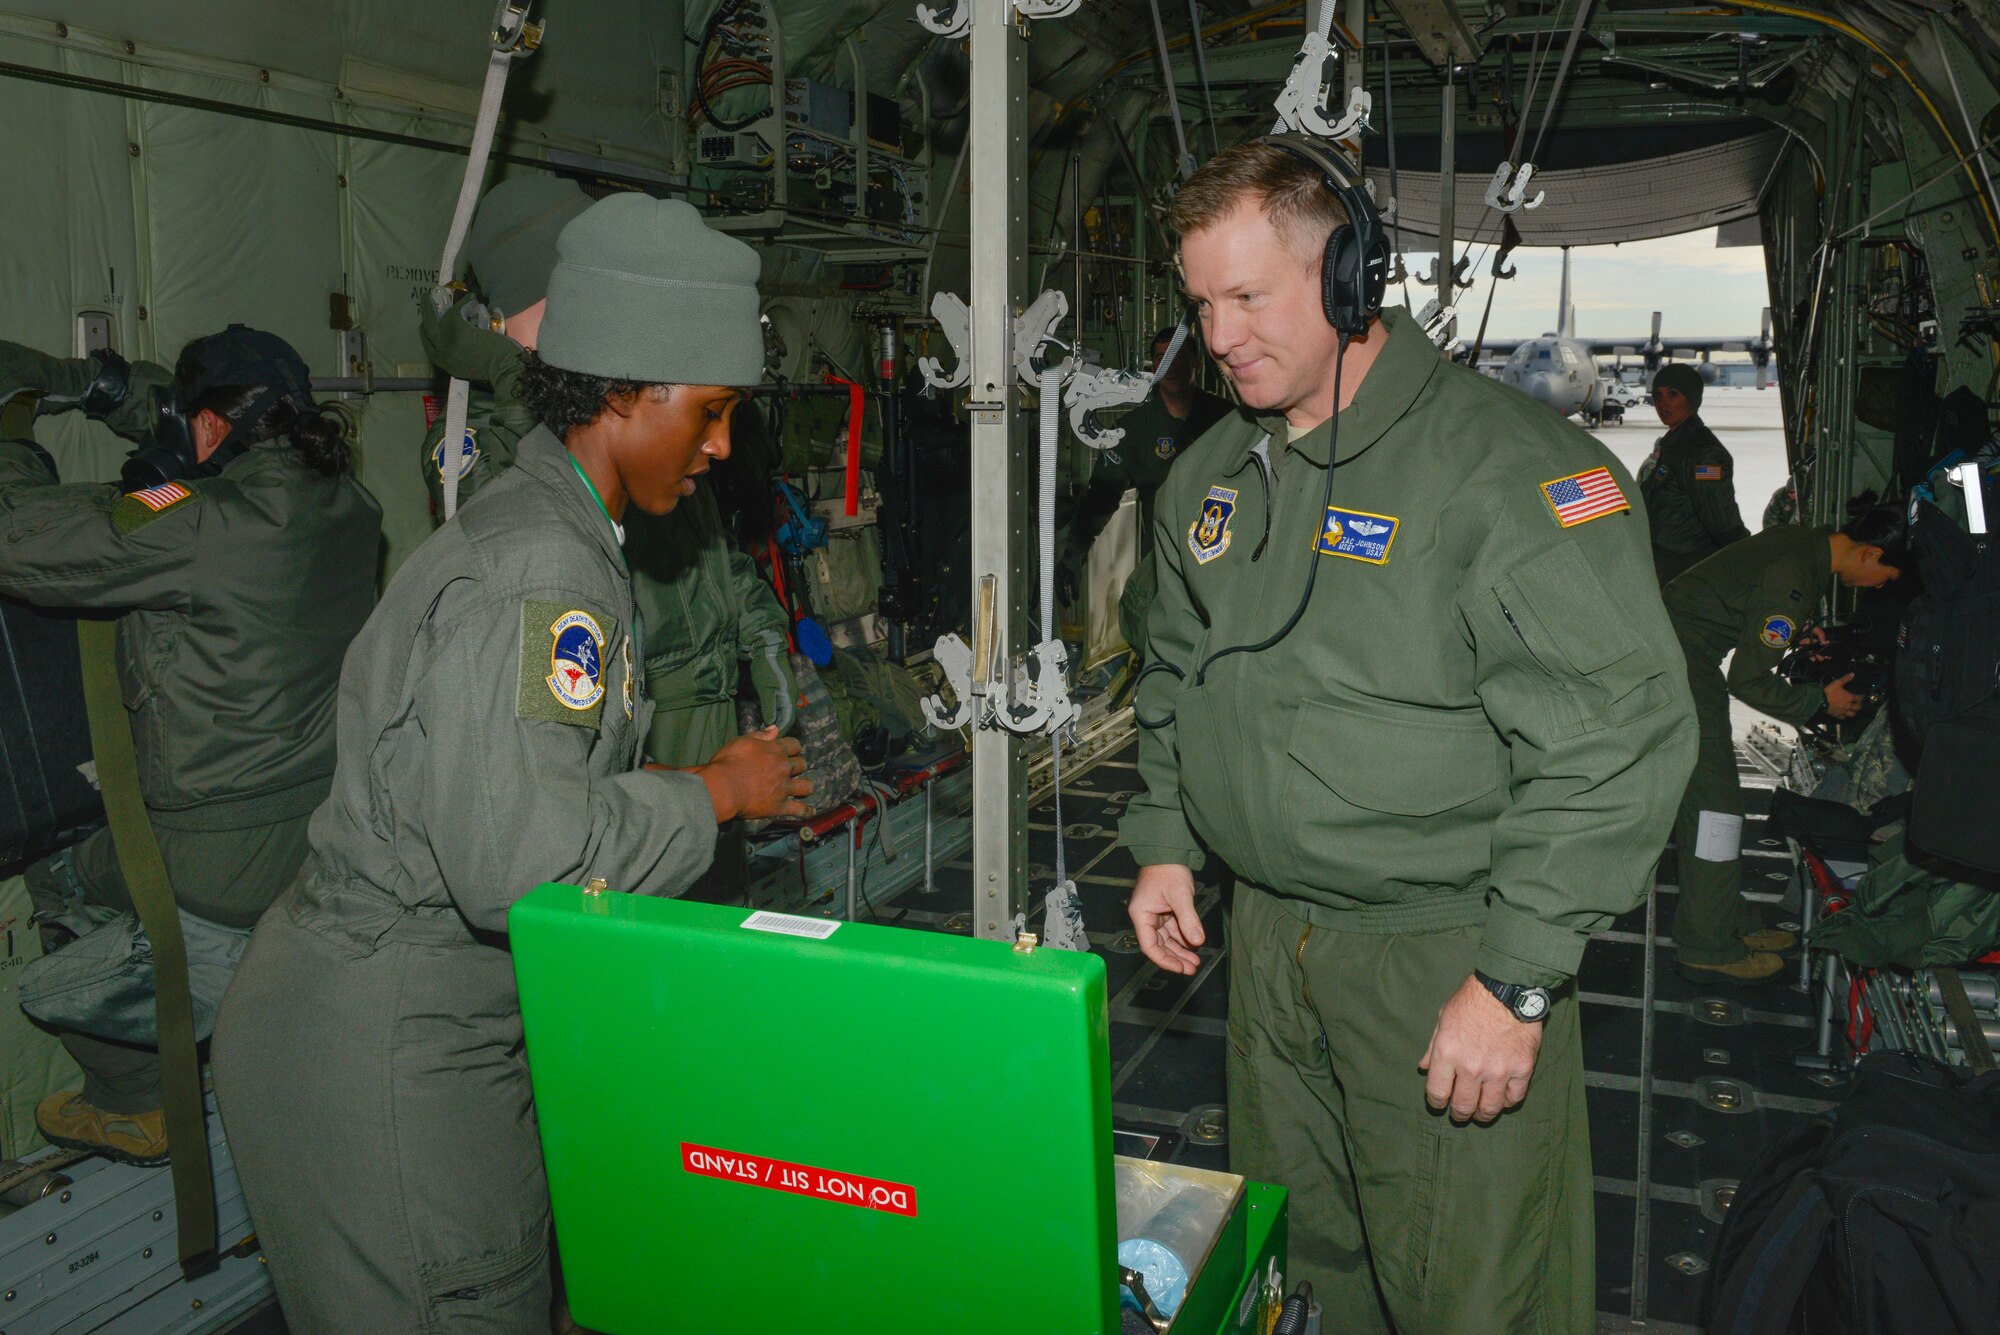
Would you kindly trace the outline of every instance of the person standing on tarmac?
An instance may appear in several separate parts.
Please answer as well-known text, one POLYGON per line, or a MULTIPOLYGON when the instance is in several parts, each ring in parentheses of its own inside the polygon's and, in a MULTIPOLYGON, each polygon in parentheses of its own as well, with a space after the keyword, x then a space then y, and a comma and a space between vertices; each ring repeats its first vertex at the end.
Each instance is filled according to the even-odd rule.
MULTIPOLYGON (((327 793, 334 767, 334 698, 342 656, 374 606, 380 507, 352 476, 342 421, 313 403, 307 369, 292 347, 272 334, 234 326, 188 344, 172 370, 98 351, 88 360, 60 361, 9 343, 0 347, 0 395, 24 386, 46 392, 40 407, 78 406, 142 446, 126 464, 127 486, 58 483, 32 442, 0 442, 0 592, 42 606, 115 612, 119 617, 117 665, 131 722, 142 798, 196 959, 228 960, 305 859, 307 818, 327 793)), ((144 1165, 168 1159, 158 1051, 121 1030, 151 1028, 150 988, 143 1015, 100 1013, 60 1037, 84 1074, 82 1090, 51 1094, 36 1110, 37 1126, 50 1142, 144 1165)), ((62 970, 61 948, 94 931, 130 941, 134 904, 108 827, 25 872, 47 953, 33 968, 62 970)), ((197 1026, 217 1000, 196 987, 197 1026)), ((104 1006, 115 990, 98 980, 104 1006)))
POLYGON ((1700 731, 1699 756, 1681 801, 1674 829, 1679 892, 1669 931, 1676 947, 1676 970, 1692 981, 1756 984, 1776 978, 1784 965, 1780 954, 1796 945, 1794 934, 1765 926, 1757 910, 1741 894, 1740 857, 1745 804, 1737 772, 1729 705, 1731 696, 1781 721, 1801 726, 1822 711, 1836 720, 1857 715, 1863 700, 1846 689, 1853 673, 1826 684, 1792 683, 1776 674, 1779 663, 1818 619, 1829 573, 1847 588, 1875 588, 1900 578, 1907 528, 1899 506, 1876 506, 1841 527, 1788 525, 1767 529, 1708 558, 1667 585, 1663 600, 1685 655, 1700 731), (1720 663, 1733 652, 1725 679, 1720 663))
MULTIPOLYGON (((1155 385, 1153 394, 1117 422, 1125 433, 1116 448, 1099 452, 1086 494, 1062 536, 1063 547, 1057 566, 1058 601, 1073 602, 1082 584, 1082 573, 1092 546, 1118 508, 1128 487, 1136 491, 1140 510, 1139 556, 1119 599, 1119 626, 1128 645, 1143 656, 1144 627, 1155 587, 1151 549, 1154 499, 1174 460, 1229 411, 1229 402, 1193 384, 1193 369, 1198 354, 1191 336, 1155 385)), ((1172 342, 1175 330, 1169 326, 1156 332, 1151 351, 1156 367, 1172 342)))
MULTIPOLYGON (((646 745, 649 758, 676 769, 699 764, 739 731, 734 704, 741 661, 747 659, 764 721, 790 723, 800 690, 788 652, 788 617, 750 558, 732 547, 712 489, 703 483, 668 516, 632 515, 624 550, 647 634, 646 686, 656 708, 646 745)), ((482 197, 464 248, 474 291, 442 315, 423 302, 420 334, 435 366, 479 386, 457 458, 459 505, 513 465, 519 441, 536 423, 519 396, 522 368, 542 325, 558 233, 592 202, 575 182, 543 174, 527 174, 500 183, 482 197)), ((435 521, 443 521, 444 424, 440 418, 423 441, 420 459, 435 521)))
POLYGON ((1728 451, 1698 415, 1705 385, 1693 367, 1671 362, 1660 369, 1652 383, 1653 406, 1667 430, 1638 471, 1640 490, 1650 520, 1653 556, 1662 587, 1688 568, 1749 535, 1740 515, 1733 488, 1734 465, 1728 451))
POLYGON ((1194 873, 1213 854, 1234 871, 1228 1020, 1232 1171, 1289 1186, 1293 1272, 1312 1283, 1329 1331, 1580 1334, 1596 1329, 1592 1183, 1574 977, 1590 933, 1640 902, 1694 755, 1694 718, 1629 483, 1605 447, 1523 395, 1446 361, 1401 310, 1379 311, 1387 249, 1371 205, 1325 148, 1279 136, 1222 151, 1184 182, 1169 211, 1204 339, 1248 410, 1210 431, 1176 463, 1156 501, 1157 592, 1147 628, 1154 667, 1136 697, 1143 792, 1122 819, 1121 840, 1141 866, 1128 909, 1144 953, 1165 971, 1196 974, 1207 935, 1196 909, 1194 873))
POLYGON ((634 510, 662 515, 694 493, 696 478, 728 453, 731 411, 762 368, 755 251, 706 227, 690 204, 624 193, 594 204, 562 230, 537 349, 524 368, 522 398, 541 424, 520 439, 514 465, 402 564, 342 672, 334 792, 313 818, 307 867, 259 925, 217 1020, 214 1060, 220 1108, 280 1299, 292 1328, 324 1335, 412 1331, 545 1334, 550 1319, 549 1210, 506 930, 510 905, 542 881, 605 882, 616 891, 678 895, 705 870, 722 820, 805 813, 800 744, 768 729, 734 739, 692 773, 640 765, 651 707, 638 674, 649 629, 638 615, 622 552, 623 522, 634 510))

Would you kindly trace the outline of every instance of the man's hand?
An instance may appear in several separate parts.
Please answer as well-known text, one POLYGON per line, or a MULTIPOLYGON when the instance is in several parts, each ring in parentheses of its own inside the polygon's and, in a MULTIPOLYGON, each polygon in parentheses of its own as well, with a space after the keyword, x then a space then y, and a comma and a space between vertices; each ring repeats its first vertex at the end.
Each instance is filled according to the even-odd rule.
POLYGON ((1836 719, 1849 719, 1859 713, 1865 699, 1845 689, 1846 684, 1854 679, 1855 674, 1851 672, 1834 681, 1827 683, 1824 689, 1827 713, 1836 719))
POLYGON ((427 296, 418 302, 420 341, 433 365, 450 374, 493 387, 511 370, 519 370, 524 349, 511 338, 467 319, 467 312, 477 299, 466 293, 442 314, 436 311, 427 296))
POLYGON ((798 799, 810 795, 813 783, 802 777, 806 766, 798 739, 778 737, 775 727, 767 727, 727 742, 708 763, 691 770, 706 784, 719 824, 735 818, 802 817, 810 814, 810 808, 798 799))
POLYGON ((1195 887, 1191 869, 1178 864, 1157 864, 1140 868, 1127 909, 1141 948, 1146 957, 1164 971, 1193 976, 1201 966, 1197 950, 1205 941, 1205 933, 1194 905, 1195 887))
POLYGON ((1543 1036, 1543 1024, 1521 1022, 1475 978, 1471 977, 1442 1005, 1432 1039, 1418 1067, 1427 1074, 1426 1099, 1433 1109, 1449 1108, 1454 1120, 1490 1122, 1525 1098, 1543 1036))

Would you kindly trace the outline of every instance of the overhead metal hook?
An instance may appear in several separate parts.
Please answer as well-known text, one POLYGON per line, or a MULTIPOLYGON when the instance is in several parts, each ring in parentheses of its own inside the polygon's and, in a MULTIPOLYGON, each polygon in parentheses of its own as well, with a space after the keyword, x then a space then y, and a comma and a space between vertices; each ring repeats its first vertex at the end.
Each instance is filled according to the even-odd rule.
POLYGON ((1532 210, 1541 206, 1545 197, 1545 191, 1537 191, 1531 200, 1525 196, 1536 169, 1532 163, 1523 162, 1517 169, 1512 163, 1503 161, 1496 168, 1485 193, 1485 201, 1489 207, 1503 213, 1512 213, 1523 209, 1532 210))

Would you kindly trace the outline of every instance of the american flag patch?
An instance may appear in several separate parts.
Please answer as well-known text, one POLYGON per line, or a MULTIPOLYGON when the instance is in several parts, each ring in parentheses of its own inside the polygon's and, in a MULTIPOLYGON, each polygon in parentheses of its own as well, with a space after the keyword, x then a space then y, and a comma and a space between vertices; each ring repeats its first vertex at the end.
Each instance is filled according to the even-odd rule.
POLYGON ((1540 488, 1560 525, 1566 528, 1630 508, 1629 503, 1607 468, 1599 468, 1543 483, 1540 488))
POLYGON ((129 493, 129 498, 156 512, 162 511, 172 505, 189 498, 190 492, 176 481, 129 493))
POLYGON ((1718 465, 1697 465, 1694 469, 1694 479, 1700 481, 1720 481, 1723 477, 1723 469, 1718 465))

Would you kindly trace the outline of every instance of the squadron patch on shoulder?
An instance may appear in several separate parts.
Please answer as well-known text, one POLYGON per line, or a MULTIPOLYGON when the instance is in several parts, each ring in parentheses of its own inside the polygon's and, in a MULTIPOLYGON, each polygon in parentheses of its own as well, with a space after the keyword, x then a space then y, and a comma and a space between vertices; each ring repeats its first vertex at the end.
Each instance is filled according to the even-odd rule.
POLYGON ((1723 468, 1719 465, 1696 465, 1693 471, 1694 478, 1698 481, 1723 481, 1723 468))
POLYGON ((1631 508, 1616 480, 1605 467, 1598 468, 1541 483, 1540 490, 1561 527, 1567 528, 1631 508))
POLYGON ((518 711, 520 717, 594 728, 600 724, 605 688, 603 654, 607 638, 598 620, 588 612, 545 601, 530 600, 523 603, 518 711))
POLYGON ((1329 506, 1313 548, 1319 555, 1337 555, 1377 565, 1385 564, 1401 520, 1395 517, 1329 506))
POLYGON ((1190 524, 1187 541, 1189 549, 1199 563, 1205 564, 1224 553, 1230 544, 1229 522, 1236 506, 1238 490, 1212 485, 1202 501, 1199 516, 1190 524))
POLYGON ((1176 452, 1175 438, 1169 435, 1157 437, 1154 452, 1159 459, 1171 461, 1175 456, 1176 452))
POLYGON ((1795 636, 1796 626, 1793 620, 1783 615, 1772 615, 1765 619, 1759 633, 1760 642, 1770 648, 1779 649, 1787 648, 1795 636))
MULTIPOLYGON (((476 428, 466 427, 458 456, 457 475, 461 480, 470 472, 480 456, 480 451, 476 442, 476 428)), ((432 452, 432 461, 440 482, 445 478, 446 452, 446 443, 441 437, 432 452)))
POLYGON ((111 515, 114 525, 121 534, 128 534, 152 522, 169 511, 192 504, 196 499, 196 494, 179 482, 170 482, 121 496, 112 506, 111 515))

